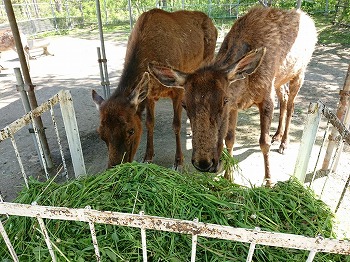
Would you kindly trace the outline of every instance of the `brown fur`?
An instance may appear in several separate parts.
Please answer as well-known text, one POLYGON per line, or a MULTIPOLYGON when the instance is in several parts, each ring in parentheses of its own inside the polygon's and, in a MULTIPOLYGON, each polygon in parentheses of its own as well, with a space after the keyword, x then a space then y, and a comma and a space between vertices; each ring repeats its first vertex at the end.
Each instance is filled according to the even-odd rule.
POLYGON ((185 88, 184 104, 187 108, 187 113, 190 119, 193 133, 193 149, 192 162, 196 168, 203 171, 216 172, 219 168, 219 159, 222 152, 224 138, 226 146, 231 154, 234 144, 238 110, 248 108, 255 104, 258 108, 260 113, 261 134, 259 142, 264 158, 266 183, 270 185, 269 153, 271 142, 269 134, 274 106, 273 100, 275 91, 280 102, 280 112, 279 127, 272 140, 282 140, 279 151, 283 152, 287 145, 289 125, 294 108, 294 100, 303 82, 307 64, 310 60, 317 41, 317 35, 314 23, 306 14, 300 11, 258 7, 250 10, 247 14, 236 21, 224 40, 214 62, 210 65, 202 68, 191 74, 187 74, 168 67, 159 67, 151 65, 152 72, 161 81, 170 83, 170 78, 177 85, 181 85, 185 88))
POLYGON ((99 132, 101 137, 107 144, 109 155, 108 167, 124 162, 132 161, 140 141, 142 131, 141 124, 141 113, 146 106, 147 146, 144 161, 152 161, 154 153, 153 143, 154 113, 155 102, 162 97, 172 98, 174 111, 173 127, 176 138, 176 153, 174 167, 176 168, 183 164, 183 158, 180 141, 182 89, 169 89, 162 85, 147 73, 147 67, 149 62, 161 63, 178 68, 186 72, 193 71, 203 64, 211 62, 214 56, 217 34, 217 30, 208 16, 201 12, 192 11, 181 11, 170 13, 157 8, 142 14, 136 23, 128 41, 124 68, 118 87, 108 100, 103 100, 94 90, 92 95, 95 102, 99 107, 100 115, 100 121, 99 132))

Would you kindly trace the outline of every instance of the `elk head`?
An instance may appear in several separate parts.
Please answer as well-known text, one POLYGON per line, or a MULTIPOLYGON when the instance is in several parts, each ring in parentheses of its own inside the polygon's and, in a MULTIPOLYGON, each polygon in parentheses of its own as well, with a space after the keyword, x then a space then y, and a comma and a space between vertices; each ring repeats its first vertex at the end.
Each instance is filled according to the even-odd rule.
POLYGON ((109 99, 105 100, 93 90, 92 95, 93 100, 99 110, 100 116, 100 124, 98 128, 98 132, 102 140, 104 140, 108 149, 108 168, 124 162, 131 162, 135 155, 140 142, 142 131, 141 113, 144 107, 142 103, 145 101, 148 91, 149 73, 145 73, 140 81, 135 88, 127 93, 121 92, 115 92, 109 99))
POLYGON ((192 163, 196 169, 205 172, 218 172, 220 165, 220 159, 223 148, 223 140, 225 139, 227 132, 231 107, 231 84, 236 81, 242 81, 248 75, 253 74, 261 62, 265 53, 265 48, 261 48, 247 53, 237 61, 229 64, 218 64, 214 63, 201 68, 191 73, 185 73, 167 66, 162 66, 151 63, 149 66, 149 70, 161 83, 170 88, 184 88, 183 106, 186 110, 191 123, 192 135, 192 163))

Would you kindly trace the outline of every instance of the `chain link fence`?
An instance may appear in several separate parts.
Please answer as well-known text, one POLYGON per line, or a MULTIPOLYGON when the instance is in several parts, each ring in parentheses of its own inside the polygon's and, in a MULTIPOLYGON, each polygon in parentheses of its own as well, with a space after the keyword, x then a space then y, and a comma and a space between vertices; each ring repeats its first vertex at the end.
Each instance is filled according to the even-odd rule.
MULTIPOLYGON (((18 1, 13 1, 13 8, 19 28, 27 35, 34 35, 46 32, 61 30, 69 30, 75 27, 81 27, 93 24, 97 24, 96 7, 96 0, 49 0, 45 1, 31 0, 20 0, 18 1)), ((102 21, 104 25, 111 25, 123 22, 132 24, 138 17, 142 13, 153 8, 160 8, 170 11, 174 11, 183 9, 201 11, 209 15, 217 25, 221 26, 222 20, 228 19, 232 20, 236 19, 247 11, 252 5, 266 4, 265 1, 244 0, 228 1, 215 1, 209 0, 205 1, 193 0, 153 1, 128 1, 116 1, 100 0, 101 12, 102 21)), ((310 13, 318 13, 333 14, 336 7, 339 0, 328 0, 324 1, 314 0, 306 0, 302 2, 301 8, 310 13)), ((0 4, 0 28, 8 27, 8 20, 3 0, 0 4)), ((273 6, 284 8, 292 8, 296 6, 296 1, 279 1, 272 2, 273 6)))

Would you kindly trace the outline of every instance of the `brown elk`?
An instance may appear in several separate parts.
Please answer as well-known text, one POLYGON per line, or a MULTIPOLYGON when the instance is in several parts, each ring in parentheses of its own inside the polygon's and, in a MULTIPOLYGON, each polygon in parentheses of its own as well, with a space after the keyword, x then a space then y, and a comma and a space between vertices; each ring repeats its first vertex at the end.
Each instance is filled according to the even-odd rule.
POLYGON ((176 152, 174 165, 175 169, 183 164, 183 157, 180 140, 181 118, 182 109, 181 104, 183 93, 183 89, 170 89, 162 85, 147 72, 149 62, 153 61, 175 67, 187 72, 193 71, 203 64, 211 62, 214 57, 217 35, 217 30, 209 17, 202 12, 192 11, 179 11, 171 13, 158 9, 154 9, 142 14, 135 24, 128 41, 124 67, 118 86, 109 99, 105 100, 93 90, 92 97, 99 109, 100 115, 100 124, 98 130, 100 137, 107 143, 109 159, 108 167, 124 162, 132 161, 139 145, 142 132, 141 114, 146 106, 147 143, 144 161, 152 162, 154 154, 153 138, 155 111, 155 103, 159 98, 168 97, 172 99, 174 116, 173 121, 173 128, 176 138, 176 152))
MULTIPOLYGON (((272 140, 281 140, 280 153, 287 147, 289 126, 294 108, 294 100, 304 80, 305 70, 314 50, 317 39, 317 33, 313 20, 302 11, 271 8, 255 7, 235 22, 232 28, 225 38, 215 59, 211 64, 200 68, 193 73, 186 73, 172 67, 150 64, 150 71, 162 83, 169 86, 182 86, 185 90, 183 104, 187 111, 193 134, 192 145, 193 143, 192 163, 200 171, 217 172, 220 167, 220 158, 223 148, 223 139, 231 155, 234 144, 238 110, 248 108, 255 104, 259 108, 261 133, 259 143, 264 157, 266 185, 271 186, 269 159, 271 140, 269 134, 274 106, 273 99, 276 91, 280 104, 280 111, 279 126, 272 140), (289 86, 284 84, 289 82, 289 86)), ((224 174, 227 179, 228 174, 224 174)))

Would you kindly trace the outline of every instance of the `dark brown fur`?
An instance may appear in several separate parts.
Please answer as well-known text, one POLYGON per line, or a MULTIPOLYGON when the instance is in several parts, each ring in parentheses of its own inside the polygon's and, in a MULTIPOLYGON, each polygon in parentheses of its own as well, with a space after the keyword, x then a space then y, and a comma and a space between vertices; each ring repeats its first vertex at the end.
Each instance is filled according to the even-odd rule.
POLYGON ((142 14, 136 23, 128 41, 124 69, 118 87, 108 100, 103 100, 94 90, 92 96, 100 110, 100 121, 99 132, 101 137, 107 144, 109 156, 108 167, 124 162, 132 161, 140 141, 142 131, 141 114, 146 106, 147 146, 144 161, 152 161, 154 155, 153 138, 155 102, 162 97, 172 98, 174 111, 173 127, 176 138, 176 153, 174 167, 176 168, 184 163, 180 141, 181 117, 181 102, 183 94, 183 89, 169 89, 162 85, 146 72, 149 62, 161 63, 178 68, 186 72, 193 71, 202 65, 212 61, 214 54, 217 36, 217 31, 210 18, 203 13, 194 11, 181 11, 170 13, 157 8, 142 14))
POLYGON ((185 91, 183 102, 187 109, 187 114, 190 119, 193 135, 193 148, 192 161, 195 167, 202 171, 216 172, 219 168, 219 161, 223 147, 223 139, 231 155, 234 144, 238 110, 250 108, 254 104, 258 107, 260 114, 261 133, 259 143, 264 156, 265 170, 265 181, 270 185, 270 178, 269 155, 271 140, 269 134, 274 106, 273 99, 276 92, 280 102, 280 112, 279 127, 272 140, 282 140, 279 151, 283 152, 287 145, 289 125, 294 108, 294 99, 303 83, 306 67, 311 58, 317 39, 317 35, 314 23, 308 16, 300 11, 258 7, 250 10, 247 14, 236 21, 224 40, 214 62, 210 65, 199 69, 195 73, 189 74, 167 67, 151 65, 152 72, 159 80, 169 84, 173 82, 184 87, 185 91))

